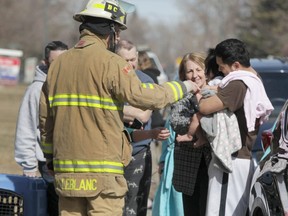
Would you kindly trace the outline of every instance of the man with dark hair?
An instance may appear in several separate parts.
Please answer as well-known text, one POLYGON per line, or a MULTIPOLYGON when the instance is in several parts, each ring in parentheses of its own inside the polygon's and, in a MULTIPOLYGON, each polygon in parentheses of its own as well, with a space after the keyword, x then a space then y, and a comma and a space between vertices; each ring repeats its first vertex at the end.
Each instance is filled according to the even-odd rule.
POLYGON ((57 57, 68 49, 67 45, 60 41, 52 41, 45 46, 44 57, 43 64, 38 65, 36 68, 34 80, 28 87, 25 93, 19 110, 18 119, 16 127, 15 144, 15 159, 18 164, 23 167, 23 175, 30 177, 37 177, 37 170, 39 170, 42 176, 48 184, 48 205, 49 215, 58 215, 58 201, 53 184, 53 178, 48 175, 44 157, 40 145, 39 116, 39 102, 41 89, 43 84, 46 79, 47 73, 50 65, 57 57), (49 204, 54 203, 53 206, 49 204))
POLYGON ((122 215, 124 204, 124 198, 127 191, 127 183, 124 177, 124 167, 128 165, 131 159, 131 146, 123 122, 123 107, 125 103, 143 109, 159 109, 180 99, 188 91, 197 91, 197 86, 192 82, 170 82, 160 86, 155 84, 147 83, 141 83, 131 65, 118 55, 114 53, 117 42, 120 38, 120 31, 126 29, 126 13, 129 9, 123 9, 130 4, 115 0, 90 0, 84 10, 74 15, 74 19, 80 22, 80 40, 75 46, 59 57, 51 67, 42 89, 40 104, 40 116, 41 146, 49 169, 54 170, 56 190, 59 196, 59 215, 122 215))
MULTIPOLYGON (((61 41, 51 41, 45 46, 44 53, 44 60, 43 58, 45 65, 46 69, 49 69, 50 64, 63 52, 61 51, 65 51, 68 50, 68 46, 64 43, 61 41)), ((47 75, 47 72, 44 68, 44 71, 47 75)))
MULTIPOLYGON (((249 54, 245 44, 241 41, 237 39, 227 39, 218 44, 215 49, 216 60, 219 70, 224 73, 224 77, 219 85, 218 92, 213 96, 206 98, 201 98, 199 102, 199 112, 205 115, 211 114, 222 110, 227 109, 235 114, 237 119, 241 138, 242 148, 231 155, 232 159, 232 172, 226 172, 216 167, 213 162, 210 163, 208 172, 209 178, 209 184, 207 202, 206 215, 229 215, 242 216, 248 214, 248 209, 249 195, 251 180, 254 170, 254 165, 252 158, 251 150, 256 138, 260 124, 268 118, 273 108, 267 96, 262 82, 257 72, 251 67, 249 54)), ((221 133, 227 133, 227 131, 221 131, 221 133)), ((212 158, 215 158, 214 153, 212 158)))

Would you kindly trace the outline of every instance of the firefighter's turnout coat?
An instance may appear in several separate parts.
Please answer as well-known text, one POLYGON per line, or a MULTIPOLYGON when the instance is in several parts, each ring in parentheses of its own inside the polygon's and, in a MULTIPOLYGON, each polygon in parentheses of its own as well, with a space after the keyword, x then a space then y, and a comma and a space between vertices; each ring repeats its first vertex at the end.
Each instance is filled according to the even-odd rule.
POLYGON ((42 147, 45 157, 49 160, 53 159, 53 164, 55 175, 55 181, 57 193, 63 196, 80 197, 96 196, 100 192, 115 196, 124 196, 127 190, 126 182, 123 176, 123 169, 129 162, 131 158, 131 147, 128 139, 124 132, 123 119, 123 106, 126 101, 132 106, 144 109, 159 109, 182 98, 187 91, 185 85, 179 81, 167 82, 161 86, 149 83, 141 83, 130 65, 121 57, 107 50, 107 42, 103 39, 85 30, 81 34, 80 40, 73 48, 62 54, 51 64, 46 81, 43 86, 40 101, 40 124, 42 147))

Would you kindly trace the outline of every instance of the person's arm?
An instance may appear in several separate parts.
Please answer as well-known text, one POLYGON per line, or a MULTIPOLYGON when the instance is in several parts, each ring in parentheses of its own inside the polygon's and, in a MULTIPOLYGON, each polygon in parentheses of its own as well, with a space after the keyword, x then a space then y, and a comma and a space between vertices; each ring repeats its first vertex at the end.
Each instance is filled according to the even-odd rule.
POLYGON ((191 117, 191 120, 188 130, 187 134, 181 135, 178 134, 176 138, 177 142, 181 142, 192 141, 194 136, 195 136, 195 134, 200 125, 199 121, 201 120, 199 119, 198 118, 198 117, 196 113, 191 117))
POLYGON ((156 128, 149 130, 134 130, 132 134, 131 134, 133 142, 137 142, 148 139, 162 140, 166 140, 170 135, 170 133, 168 129, 167 128, 159 127, 160 128, 156 128))
POLYGON ((138 108, 133 107, 128 105, 125 105, 123 110, 124 116, 123 115, 124 122, 130 123, 128 122, 133 122, 134 118, 136 118, 142 122, 145 123, 147 123, 151 117, 152 113, 152 110, 145 110, 145 111, 138 108))
POLYGON ((115 95, 115 98, 120 101, 126 102, 130 105, 144 110, 149 109, 153 110, 156 109, 161 109, 168 105, 172 104, 182 98, 186 93, 191 91, 194 92, 199 91, 199 87, 194 83, 190 80, 184 81, 175 81, 167 82, 161 85, 154 84, 148 83, 142 83, 138 78, 135 72, 129 64, 122 59, 117 59, 117 61, 112 57, 109 62, 110 64, 109 66, 110 70, 104 75, 110 78, 107 81, 107 89, 111 89, 111 94, 115 95))
POLYGON ((18 164, 23 168, 23 175, 31 177, 36 177, 38 168, 38 160, 36 156, 36 145, 38 145, 39 135, 37 127, 38 125, 38 115, 39 99, 40 91, 35 83, 34 83, 28 87, 24 95, 19 111, 16 129, 15 140, 15 159, 18 164))
POLYGON ((217 93, 207 98, 201 98, 199 102, 199 111, 204 115, 210 114, 227 108, 232 112, 234 112, 243 106, 244 99, 247 91, 247 87, 242 80, 234 80, 234 81, 230 81, 225 88, 219 88, 217 93))
POLYGON ((47 83, 46 81, 43 85, 42 90, 40 95, 39 112, 39 125, 41 137, 41 148, 43 152, 46 159, 47 168, 50 170, 53 170, 53 132, 54 126, 52 112, 51 108, 49 104, 48 93, 47 83))
POLYGON ((222 110, 226 108, 223 103, 217 95, 213 95, 213 96, 206 98, 201 98, 199 101, 199 110, 201 114, 206 115, 211 114, 218 111, 222 110))

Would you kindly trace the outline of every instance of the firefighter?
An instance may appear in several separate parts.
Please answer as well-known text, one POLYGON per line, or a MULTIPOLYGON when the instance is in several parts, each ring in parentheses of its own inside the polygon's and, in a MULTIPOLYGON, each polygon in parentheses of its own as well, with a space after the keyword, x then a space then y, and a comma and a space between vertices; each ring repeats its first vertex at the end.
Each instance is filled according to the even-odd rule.
POLYGON ((189 81, 182 82, 178 81, 168 82, 162 85, 146 83, 141 83, 135 72, 125 60, 113 52, 121 30, 126 30, 126 12, 117 0, 90 0, 84 10, 74 15, 73 18, 81 23, 79 28, 80 32, 80 39, 77 44, 59 57, 51 64, 47 79, 43 86, 40 101, 40 128, 42 141, 41 146, 47 161, 47 166, 55 176, 55 186, 59 199, 59 215, 109 215, 113 216, 122 215, 122 209, 124 205, 124 197, 127 190, 127 183, 123 176, 124 168, 131 160, 131 148, 130 141, 123 124, 123 106, 126 101, 132 106, 143 109, 160 109, 182 98, 185 93, 189 91, 195 92, 199 90, 196 84, 189 81))

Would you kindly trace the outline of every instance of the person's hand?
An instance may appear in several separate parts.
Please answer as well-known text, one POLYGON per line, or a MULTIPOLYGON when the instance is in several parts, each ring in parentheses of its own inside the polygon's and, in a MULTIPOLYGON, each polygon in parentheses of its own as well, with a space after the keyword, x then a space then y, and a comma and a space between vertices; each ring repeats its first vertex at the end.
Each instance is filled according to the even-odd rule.
POLYGON ((176 138, 176 141, 179 143, 184 142, 188 142, 193 140, 193 136, 192 136, 189 134, 180 135, 178 134, 176 138))
POLYGON ((31 171, 23 170, 23 176, 29 177, 32 178, 36 178, 37 176, 37 172, 36 171, 32 171, 31 173, 31 171))
POLYGON ((46 159, 46 165, 48 174, 52 176, 55 176, 53 164, 53 160, 50 160, 46 159))
POLYGON ((152 135, 153 139, 157 139, 156 140, 160 141, 167 140, 165 139, 169 138, 170 134, 170 131, 166 128, 162 127, 159 127, 152 129, 152 135))
POLYGON ((200 90, 199 86, 194 82, 193 82, 190 80, 185 80, 187 81, 183 81, 183 82, 186 87, 188 92, 190 92, 194 94, 198 93, 200 90))

